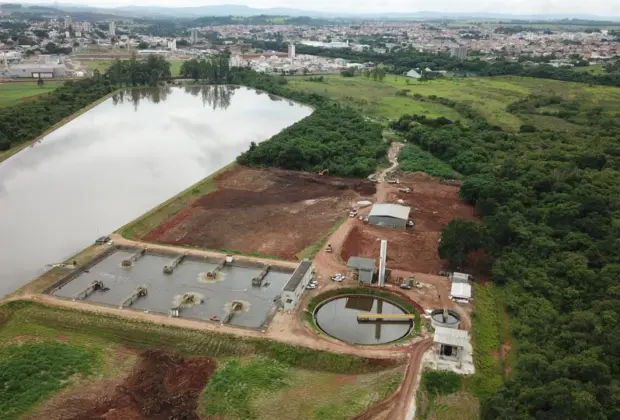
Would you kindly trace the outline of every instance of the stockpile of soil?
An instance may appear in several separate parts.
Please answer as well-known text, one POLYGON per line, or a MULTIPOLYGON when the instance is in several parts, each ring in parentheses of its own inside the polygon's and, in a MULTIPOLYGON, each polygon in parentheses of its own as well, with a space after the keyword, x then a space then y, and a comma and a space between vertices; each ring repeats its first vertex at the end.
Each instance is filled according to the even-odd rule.
POLYGON ((180 356, 154 350, 150 350, 141 354, 141 358, 131 375, 111 393, 99 397, 95 396, 91 401, 80 401, 80 410, 68 416, 57 417, 68 420, 90 420, 94 419, 117 420, 198 420, 200 416, 196 415, 197 399, 199 394, 216 368, 215 361, 209 358, 198 358, 186 359, 180 356))
POLYGON ((274 169, 256 169, 238 167, 216 177, 217 191, 198 199, 192 204, 158 226, 145 237, 147 241, 214 249, 227 249, 250 253, 256 253, 294 260, 297 253, 318 240, 339 220, 346 215, 352 204, 362 198, 371 197, 376 191, 375 184, 367 180, 340 178, 274 169))

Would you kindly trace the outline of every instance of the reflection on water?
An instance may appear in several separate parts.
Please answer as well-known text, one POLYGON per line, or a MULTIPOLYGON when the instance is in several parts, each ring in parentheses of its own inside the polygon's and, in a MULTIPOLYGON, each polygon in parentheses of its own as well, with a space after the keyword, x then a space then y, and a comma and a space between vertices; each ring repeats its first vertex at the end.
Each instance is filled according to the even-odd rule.
MULTIPOLYGON (((212 108, 213 110, 220 109, 224 110, 228 108, 235 93, 241 87, 230 85, 207 85, 203 86, 187 86, 182 88, 184 92, 195 97, 200 97, 202 101, 203 106, 212 108)), ((137 89, 126 89, 118 92, 112 96, 112 101, 114 105, 124 104, 127 101, 131 102, 134 106, 136 112, 141 101, 146 100, 155 104, 166 101, 173 89, 174 88, 168 85, 137 89)), ((275 101, 281 99, 273 95, 269 95, 269 98, 275 101)))
POLYGON ((365 345, 389 343, 405 336, 412 327, 411 322, 400 323, 388 322, 358 322, 357 317, 359 313, 405 314, 401 308, 383 299, 367 296, 356 295, 337 298, 326 303, 319 308, 315 315, 316 322, 320 329, 329 335, 340 340, 352 343, 365 345))
POLYGON ((153 89, 129 89, 121 92, 48 135, 44 139, 0 164, 0 288, 0 296, 9 293, 42 272, 45 264, 61 262, 89 244, 98 237, 111 232, 232 161, 253 142, 259 142, 272 136, 311 113, 311 109, 285 100, 272 101, 268 96, 243 87, 205 86, 190 88, 163 86, 153 89))

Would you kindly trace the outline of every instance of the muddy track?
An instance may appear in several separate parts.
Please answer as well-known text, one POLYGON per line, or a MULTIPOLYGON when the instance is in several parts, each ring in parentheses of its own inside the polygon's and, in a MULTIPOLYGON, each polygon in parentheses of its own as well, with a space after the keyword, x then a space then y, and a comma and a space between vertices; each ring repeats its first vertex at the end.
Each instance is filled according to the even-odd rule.
POLYGON ((384 400, 372 406, 365 412, 353 418, 352 420, 374 420, 378 419, 401 420, 409 420, 410 405, 415 397, 422 358, 424 354, 432 345, 432 339, 429 338, 414 344, 409 347, 409 360, 403 382, 402 382, 397 391, 384 400))

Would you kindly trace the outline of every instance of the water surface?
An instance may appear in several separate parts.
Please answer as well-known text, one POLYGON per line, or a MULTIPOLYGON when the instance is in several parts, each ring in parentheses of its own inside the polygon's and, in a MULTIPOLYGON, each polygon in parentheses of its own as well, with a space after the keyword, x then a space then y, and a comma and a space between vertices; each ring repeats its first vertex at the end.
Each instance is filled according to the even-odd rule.
POLYGON ((399 307, 383 299, 374 297, 359 296, 348 296, 334 299, 320 306, 315 315, 315 319, 319 328, 329 335, 340 340, 352 343, 365 345, 389 343, 405 336, 411 330, 411 322, 402 323, 386 322, 358 322, 357 318, 358 314, 363 313, 402 314, 407 313, 399 307))
POLYGON ((111 232, 232 161, 253 142, 263 141, 311 113, 311 108, 242 87, 211 86, 205 87, 128 90, 104 102, 50 134, 39 142, 0 164, 0 296, 7 294, 41 274, 45 264, 60 262, 92 243, 97 237, 111 232))

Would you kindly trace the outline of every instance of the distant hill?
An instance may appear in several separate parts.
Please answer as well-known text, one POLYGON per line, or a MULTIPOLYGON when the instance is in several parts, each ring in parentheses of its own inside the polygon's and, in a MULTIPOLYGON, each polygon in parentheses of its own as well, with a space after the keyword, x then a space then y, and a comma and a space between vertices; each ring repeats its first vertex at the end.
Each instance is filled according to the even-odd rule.
MULTIPOLYGON (((562 13, 554 14, 546 14, 516 15, 487 12, 453 12, 419 11, 407 13, 388 12, 378 13, 331 12, 307 10, 288 8, 254 8, 243 5, 231 5, 227 4, 210 6, 184 7, 136 6, 125 6, 113 8, 100 8, 67 3, 53 3, 55 7, 67 12, 87 12, 109 14, 130 17, 160 18, 164 17, 177 18, 193 18, 205 16, 238 16, 245 17, 261 15, 290 16, 303 16, 324 18, 335 17, 370 19, 384 18, 389 19, 476 19, 525 20, 554 20, 569 19, 592 20, 620 22, 620 16, 571 15, 562 13)), ((50 3, 39 3, 43 6, 51 6, 50 3)))

